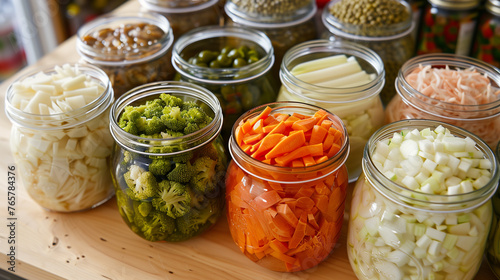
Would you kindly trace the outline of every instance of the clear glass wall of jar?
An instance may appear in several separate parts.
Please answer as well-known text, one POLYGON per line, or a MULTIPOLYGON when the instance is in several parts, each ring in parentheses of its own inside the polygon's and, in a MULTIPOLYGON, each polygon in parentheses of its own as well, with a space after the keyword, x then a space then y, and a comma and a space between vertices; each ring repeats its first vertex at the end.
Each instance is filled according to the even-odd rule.
POLYGON ((232 127, 237 118, 246 111, 259 105, 275 101, 278 90, 278 84, 271 74, 270 70, 274 62, 273 48, 270 41, 266 35, 260 31, 239 27, 224 26, 226 27, 211 26, 198 28, 187 33, 176 41, 173 48, 172 64, 177 71, 176 79, 197 84, 207 88, 216 95, 221 104, 224 116, 222 134, 225 141, 229 139, 232 127), (205 50, 221 52, 225 48, 237 48, 241 47, 256 51, 259 58, 256 62, 240 67, 213 68, 204 66, 200 66, 190 63, 188 59, 205 50))
MULTIPOLYGON (((479 136, 493 148, 500 139, 500 99, 496 93, 500 84, 500 70, 488 64, 473 58, 449 54, 427 54, 412 58, 403 65, 396 81, 397 94, 385 109, 387 123, 405 119, 433 119, 461 127, 479 136), (452 70, 462 71, 472 69, 485 77, 482 83, 483 87, 479 87, 479 80, 476 84, 477 88, 482 90, 475 99, 459 99, 458 94, 455 98, 447 95, 446 91, 430 90, 434 87, 442 88, 444 83, 430 80, 426 83, 429 87, 420 91, 416 89, 418 80, 412 78, 410 83, 407 77, 413 73, 422 67, 441 68, 445 65, 452 70), (491 84, 491 86, 486 86, 485 82, 491 84)), ((450 76, 449 88, 460 88, 460 81, 450 76)), ((413 74, 412 77, 417 77, 413 74)))
POLYGON ((67 64, 63 66, 54 66, 23 75, 8 88, 5 101, 6 114, 12 123, 10 139, 10 146, 20 178, 27 192, 34 201, 47 210, 71 212, 94 208, 111 198, 113 194, 109 162, 114 140, 109 132, 109 109, 114 99, 111 84, 106 74, 98 68, 89 65, 67 64), (24 104, 20 100, 29 96, 27 92, 33 88, 38 92, 24 104), (26 107, 32 108, 29 112, 26 107))
POLYGON ((413 20, 411 16, 411 8, 408 3, 401 1, 401 5, 403 5, 410 16, 400 23, 383 26, 368 26, 352 24, 342 22, 330 13, 334 6, 339 0, 333 0, 323 9, 322 20, 328 32, 321 37, 333 40, 344 40, 360 44, 373 50, 379 55, 384 63, 385 75, 386 84, 380 95, 383 104, 387 105, 396 92, 392 84, 395 80, 401 66, 414 55, 415 45, 412 34, 414 27, 413 20))
POLYGON ((223 20, 222 12, 219 6, 219 0, 143 0, 139 0, 142 8, 149 12, 159 13, 167 18, 173 31, 174 39, 176 39, 191 30, 203 26, 220 25, 223 20))
POLYGON ((358 179, 353 192, 347 241, 349 261, 358 279, 374 279, 390 275, 394 279, 412 278, 417 279, 473 279, 481 264, 492 217, 492 205, 490 199, 497 189, 499 177, 498 165, 491 149, 479 138, 467 131, 441 122, 425 120, 407 120, 393 123, 383 127, 373 135, 366 147, 363 162, 363 175, 358 179), (466 193, 454 195, 429 194, 410 189, 396 183, 384 175, 375 162, 374 152, 379 142, 390 139, 395 133, 400 135, 401 131, 417 129, 421 131, 428 128, 432 131, 440 125, 445 127, 456 137, 463 138, 468 137, 476 143, 476 149, 482 152, 486 160, 491 163, 491 179, 482 187, 466 193))
MULTIPOLYGON (((282 84, 277 101, 298 101, 315 105, 326 109, 340 117, 346 126, 350 141, 350 153, 346 163, 349 174, 349 182, 355 181, 361 172, 361 164, 364 146, 372 134, 384 124, 384 109, 379 95, 383 89, 385 80, 383 63, 380 57, 373 51, 361 45, 344 41, 315 40, 296 45, 286 53, 281 67, 280 76, 282 84), (344 87, 348 82, 345 77, 342 83, 336 87, 332 86, 323 86, 319 83, 314 84, 303 81, 292 74, 293 68, 299 64, 322 58, 345 55, 346 63, 354 57, 362 69, 352 75, 365 71, 367 76, 372 75, 371 79, 358 86, 344 87)), ((338 73, 343 71, 341 65, 335 66, 328 65, 338 69, 330 68, 328 75, 333 77, 327 79, 331 84, 334 75, 341 77, 338 73)), ((355 84, 362 78, 356 78, 355 84)))
POLYGON ((451 53, 465 56, 469 55, 472 45, 474 37, 474 33, 479 13, 478 8, 481 0, 462 0, 458 1, 442 0, 428 0, 428 4, 425 9, 423 17, 423 23, 418 36, 417 49, 417 55, 432 53, 451 53))
MULTIPOLYGON (((492 270, 497 277, 500 278, 500 244, 499 246, 500 238, 500 193, 498 190, 492 198, 493 210, 493 216, 491 228, 489 235, 487 247, 486 252, 486 258, 492 270)), ((499 141, 496 148, 496 154, 497 160, 500 165, 500 141, 499 141)))
POLYGON ((500 67, 500 0, 488 0, 485 5, 485 9, 481 14, 478 27, 476 31, 476 35, 473 44, 472 57, 479 59, 496 67, 500 67))
MULTIPOLYGON (((342 147, 336 155, 321 163, 301 168, 276 166, 264 163, 253 158, 244 152, 235 140, 235 130, 238 125, 234 126, 228 148, 232 157, 226 176, 226 199, 228 223, 233 240, 247 257, 263 267, 276 271, 299 271, 315 267, 330 254, 339 237, 343 221, 346 191, 348 185, 347 170, 344 164, 349 152, 349 142, 347 132, 340 118, 328 112, 327 119, 333 122, 333 126, 342 133, 342 147), (293 215, 291 207, 300 216, 295 218, 298 230, 294 231, 282 215, 286 212, 293 215), (263 208, 258 203, 261 198, 276 196, 280 196, 280 202, 263 208), (290 241, 295 232, 300 238, 298 243, 290 241), (307 235, 300 231, 307 228, 307 235), (277 211, 282 212, 276 216, 277 211)), ((258 115, 268 106, 272 108, 271 115, 276 113, 312 115, 322 108, 312 105, 296 102, 277 102, 255 108, 245 113, 237 122, 244 121, 258 115)))
POLYGON ((77 50, 83 62, 94 65, 104 70, 111 80, 116 97, 137 86, 156 81, 172 80, 175 72, 171 64, 171 49, 174 39, 170 25, 167 19, 159 14, 151 13, 135 13, 131 14, 108 15, 92 21, 82 26, 77 33, 77 50))
POLYGON ((224 206, 225 185, 224 178, 228 161, 224 143, 220 135, 223 119, 220 104, 215 96, 206 89, 190 83, 168 81, 147 84, 136 88, 121 96, 112 106, 110 116, 111 120, 110 127, 111 133, 116 142, 111 161, 113 180, 119 212, 129 228, 141 237, 149 241, 161 241, 174 242, 186 240, 209 230, 221 216, 224 206), (198 105, 213 119, 211 123, 196 132, 175 137, 152 138, 136 136, 124 131, 119 124, 121 114, 127 106, 137 106, 159 97, 163 92, 198 105), (146 173, 150 172, 154 178, 153 191, 138 197, 130 185, 130 178, 134 179, 132 172, 146 173), (170 175, 179 166, 188 166, 183 172, 196 172, 205 169, 207 173, 205 175, 206 188, 202 189, 198 181, 191 181, 198 173, 187 179, 182 174, 170 175), (166 175, 151 166, 158 168, 157 162, 166 164, 166 175))
POLYGON ((266 5, 260 4, 256 1, 240 0, 226 1, 225 11, 228 18, 227 25, 242 26, 262 31, 268 36, 272 43, 275 55, 275 63, 273 68, 273 72, 277 80, 282 59, 287 50, 300 43, 310 40, 317 39, 318 35, 314 16, 317 10, 316 3, 312 0, 297 0, 279 1, 273 0, 265 1, 266 5))

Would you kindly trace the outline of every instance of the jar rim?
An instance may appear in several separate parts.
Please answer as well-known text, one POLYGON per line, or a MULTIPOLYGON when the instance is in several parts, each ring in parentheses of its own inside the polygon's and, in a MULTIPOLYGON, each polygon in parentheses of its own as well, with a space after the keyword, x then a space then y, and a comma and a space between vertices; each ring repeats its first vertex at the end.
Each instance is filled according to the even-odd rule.
POLYGON ((110 113, 110 131, 117 144, 123 148, 129 150, 145 155, 152 156, 174 155, 184 153, 195 149, 204 144, 213 140, 219 135, 222 128, 223 118, 219 101, 209 90, 195 84, 179 81, 162 81, 145 84, 132 89, 123 94, 113 103, 110 113), (135 135, 127 132, 118 125, 119 118, 125 107, 133 103, 142 99, 147 100, 148 98, 157 97, 166 92, 184 96, 194 100, 198 100, 209 106, 214 115, 212 122, 203 128, 195 132, 178 137, 166 138, 147 138, 135 135), (188 148, 176 152, 166 153, 152 153, 147 151, 148 147, 166 146, 180 143, 188 148))
POLYGON ((167 7, 159 5, 154 3, 154 1, 148 0, 139 0, 140 5, 147 9, 148 10, 153 11, 158 13, 175 14, 179 14, 196 12, 213 6, 217 4, 219 0, 209 0, 198 4, 193 6, 181 7, 167 7))
POLYGON ((255 79, 268 73, 275 61, 274 50, 271 41, 263 32, 245 27, 223 26, 204 26, 192 30, 184 34, 174 43, 172 55, 172 64, 176 71, 182 75, 192 80, 203 83, 217 84, 221 85, 245 82, 255 79), (203 40, 215 38, 237 38, 257 44, 267 53, 257 61, 239 68, 215 68, 203 67, 191 64, 181 56, 182 52, 193 43, 197 43, 203 40), (238 77, 241 72, 254 73, 250 76, 238 77), (210 76, 217 76, 219 79, 209 79, 210 76))
POLYGON ((474 134, 457 126, 442 122, 433 120, 419 119, 412 119, 410 120, 401 120, 386 125, 377 130, 370 138, 364 149, 363 154, 362 168, 366 178, 376 190, 387 198, 396 203, 407 208, 415 210, 431 212, 461 212, 468 209, 478 207, 488 201, 495 194, 500 177, 499 167, 492 149, 480 138, 474 134), (395 133, 406 129, 431 128, 435 128, 441 125, 449 130, 454 135, 462 138, 469 137, 476 143, 476 147, 478 147, 492 163, 492 175, 488 183, 483 187, 468 193, 452 195, 430 194, 416 191, 405 187, 396 183, 388 178, 376 167, 371 158, 371 153, 375 150, 376 142, 389 138, 395 133), (425 197, 425 199, 420 199, 417 197, 425 197), (468 205, 466 208, 464 204, 468 205))
POLYGON ((137 13, 125 13, 117 15, 113 14, 106 14, 95 19, 85 24, 78 29, 77 34, 77 51, 83 60, 91 64, 97 65, 118 67, 123 66, 142 63, 153 60, 164 55, 169 50, 173 43, 174 39, 173 32, 168 19, 158 13, 150 12, 139 12, 137 13), (91 32, 102 29, 105 26, 115 25, 119 22, 123 23, 130 22, 146 22, 155 25, 163 30, 165 34, 155 45, 149 46, 145 50, 157 45, 161 45, 161 48, 152 54, 142 57, 134 59, 127 59, 123 58, 123 55, 112 55, 122 59, 116 60, 106 60, 107 54, 96 52, 96 49, 91 46, 87 45, 83 42, 83 37, 91 32))
POLYGON ((480 5, 481 0, 455 0, 451 1, 447 0, 427 0, 432 4, 441 7, 447 9, 445 8, 456 10, 465 10, 474 8, 480 5))
POLYGON ((350 103, 361 100, 367 99, 379 94, 385 85, 385 71, 383 61, 377 53, 370 49, 362 45, 353 42, 343 41, 332 41, 324 39, 319 39, 301 43, 290 48, 284 55, 280 69, 280 78, 283 84, 289 91, 294 93, 307 100, 325 103, 350 103), (335 54, 346 54, 360 58, 371 65, 377 73, 377 77, 373 80, 363 85, 347 88, 335 88, 319 86, 302 81, 294 76, 288 66, 295 59, 315 53, 316 52, 331 52, 335 54), (325 99, 320 99, 312 98, 306 95, 307 92, 318 93, 325 94, 325 99))
POLYGON ((226 1, 224 8, 225 12, 229 18, 236 23, 246 26, 254 28, 265 29, 272 29, 285 28, 295 26, 303 23, 313 18, 317 11, 318 10, 316 5, 309 4, 309 6, 305 6, 306 13, 300 13, 295 16, 291 16, 282 18, 277 17, 274 15, 270 17, 266 17, 261 15, 257 15, 253 16, 249 13, 243 12, 238 9, 237 5, 230 1, 226 1))
POLYGON ((280 101, 261 105, 246 112, 237 119, 232 127, 231 134, 228 145, 231 156, 234 162, 241 168, 253 176, 271 182, 293 184, 302 184, 306 182, 316 181, 329 175, 336 171, 345 164, 350 150, 349 139, 347 129, 341 119, 336 115, 318 106, 301 102, 291 101, 280 101), (268 106, 272 108, 271 112, 287 111, 293 109, 295 113, 300 109, 311 111, 323 110, 327 112, 330 120, 332 120, 339 130, 341 130, 345 138, 339 152, 334 156, 321 163, 302 168, 277 166, 264 163, 246 154, 240 146, 236 142, 234 135, 239 123, 245 120, 256 116, 268 106), (265 177, 249 170, 245 166, 254 166, 259 169, 274 172, 280 174, 309 174, 327 169, 327 172, 319 176, 302 180, 295 178, 291 178, 290 181, 284 180, 278 180, 273 178, 265 177), (332 165, 333 167, 329 169, 332 165))
POLYGON ((398 0, 398 2, 405 6, 409 13, 409 17, 407 21, 382 27, 378 26, 372 28, 375 30, 391 31, 395 30, 396 33, 392 35, 380 36, 372 36, 360 35, 343 30, 343 28, 349 30, 354 30, 358 29, 360 25, 347 24, 341 22, 329 12, 330 8, 339 1, 331 1, 325 6, 321 15, 321 19, 324 27, 333 34, 340 37, 352 40, 365 41, 371 41, 375 42, 396 40, 407 36, 412 33, 415 27, 415 23, 412 19, 412 12, 411 8, 407 2, 402 0, 398 0))
POLYGON ((104 87, 104 91, 96 98, 84 106, 67 112, 46 115, 29 113, 17 108, 12 105, 11 101, 15 93, 13 88, 16 83, 21 82, 42 72, 45 74, 53 74, 57 73, 56 68, 64 65, 55 64, 37 67, 26 73, 24 73, 13 81, 7 89, 5 97, 5 113, 12 123, 19 124, 32 129, 41 130, 57 130, 76 126, 86 121, 93 119, 109 108, 114 100, 113 89, 110 81, 106 73, 98 67, 91 65, 76 63, 67 63, 66 65, 76 68, 93 79, 97 81, 104 87), (86 115, 90 117, 80 119, 80 118, 86 115), (64 121, 68 122, 63 125, 60 123, 64 121), (51 126, 52 122, 56 126, 51 126))
POLYGON ((462 104, 457 104, 444 101, 428 96, 420 92, 411 86, 405 79, 406 75, 421 65, 445 65, 460 69, 468 69, 472 67, 483 74, 487 74, 488 78, 496 83, 498 91, 500 88, 500 69, 493 66, 480 60, 470 57, 455 54, 439 53, 434 53, 430 54, 426 54, 414 57, 405 62, 400 69, 396 81, 396 90, 399 96, 405 100, 413 106, 417 106, 419 110, 425 111, 427 113, 433 115, 439 114, 439 117, 451 119, 469 120, 489 119, 500 115, 500 98, 492 102, 481 104, 472 105, 462 104), (470 118, 462 118, 461 113, 482 113, 495 111, 492 114, 470 118), (457 117, 452 117, 438 113, 443 111, 444 105, 447 111, 457 112, 457 117), (427 108, 436 108, 435 112, 424 109, 424 103, 427 108))

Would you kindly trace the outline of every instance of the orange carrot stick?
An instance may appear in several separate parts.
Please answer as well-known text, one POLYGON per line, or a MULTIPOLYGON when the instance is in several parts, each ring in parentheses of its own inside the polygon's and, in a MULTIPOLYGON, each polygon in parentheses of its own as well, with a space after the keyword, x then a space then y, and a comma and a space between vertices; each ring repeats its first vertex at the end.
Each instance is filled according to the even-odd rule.
POLYGON ((259 146, 257 150, 255 152, 255 158, 260 157, 273 148, 285 137, 283 134, 267 134, 261 141, 259 146))
POLYGON ((281 198, 278 193, 274 190, 272 190, 263 193, 256 197, 255 198, 251 203, 251 204, 257 211, 261 211, 266 209, 277 203, 281 200, 281 198))
POLYGON ((287 204, 283 203, 277 205, 276 210, 278 213, 280 215, 292 226, 295 228, 297 226, 298 220, 297 218, 291 209, 287 204))
POLYGON ((317 118, 313 117, 309 117, 309 118, 302 119, 297 121, 293 123, 292 128, 292 129, 297 130, 309 131, 310 130, 313 128, 317 121, 317 118))
POLYGON ((328 130, 320 126, 316 125, 314 125, 312 130, 311 137, 309 143, 311 145, 317 144, 319 143, 323 143, 323 141, 328 133, 328 130))
POLYGON ((288 136, 287 137, 282 139, 278 144, 265 155, 266 160, 267 159, 276 157, 292 151, 299 148, 300 147, 305 143, 305 137, 303 132, 299 132, 288 136))

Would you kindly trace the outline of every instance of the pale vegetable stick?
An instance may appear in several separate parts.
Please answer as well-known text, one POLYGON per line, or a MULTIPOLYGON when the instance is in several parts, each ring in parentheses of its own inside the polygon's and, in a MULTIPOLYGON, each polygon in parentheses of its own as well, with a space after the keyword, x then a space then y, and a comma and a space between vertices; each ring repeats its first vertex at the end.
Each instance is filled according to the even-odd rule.
POLYGON ((347 62, 347 57, 344 55, 333 55, 335 56, 331 56, 305 62, 297 65, 291 70, 291 74, 295 76, 301 74, 308 72, 314 71, 325 68, 345 63, 347 62))
POLYGON ((344 86, 352 84, 359 82, 367 83, 371 80, 369 75, 364 71, 361 71, 356 73, 346 76, 317 84, 318 86, 327 87, 337 87, 344 86))
POLYGON ((315 84, 342 77, 358 72, 362 70, 359 64, 355 61, 348 61, 346 63, 326 68, 306 73, 300 75, 296 75, 296 78, 308 83, 315 84))

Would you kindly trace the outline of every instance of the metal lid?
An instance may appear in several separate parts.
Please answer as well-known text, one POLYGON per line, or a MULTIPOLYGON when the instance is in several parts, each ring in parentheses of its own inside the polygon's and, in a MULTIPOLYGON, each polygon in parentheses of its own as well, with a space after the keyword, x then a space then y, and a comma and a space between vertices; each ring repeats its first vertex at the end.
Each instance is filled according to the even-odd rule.
POLYGON ((443 8, 457 10, 462 10, 471 9, 476 7, 480 4, 480 0, 428 0, 428 2, 432 4, 443 8))
POLYGON ((497 16, 500 16, 500 0, 488 0, 486 4, 485 3, 485 7, 488 11, 497 16))

